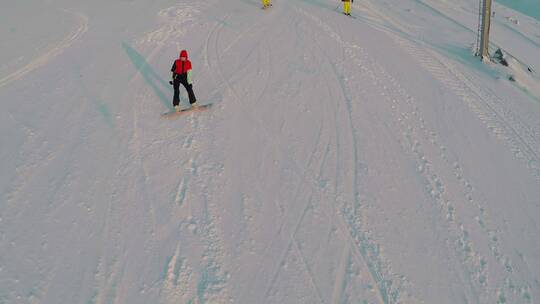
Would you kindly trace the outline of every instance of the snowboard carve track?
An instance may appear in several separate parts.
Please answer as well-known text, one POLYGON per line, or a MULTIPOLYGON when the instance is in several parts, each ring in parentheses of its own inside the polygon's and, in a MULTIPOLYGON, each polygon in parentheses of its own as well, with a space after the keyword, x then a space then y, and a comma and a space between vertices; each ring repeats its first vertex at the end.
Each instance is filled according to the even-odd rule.
POLYGON ((293 247, 294 243, 295 237, 300 228, 303 221, 312 202, 313 198, 313 194, 312 193, 307 201, 302 213, 301 214, 294 227, 294 229, 290 237, 289 236, 288 244, 277 265, 277 269, 273 272, 274 274, 271 279, 267 288, 264 293, 264 303, 267 303, 270 299, 270 294, 273 289, 276 282, 279 276, 282 266, 286 260, 293 247))
POLYGON ((178 186, 177 192, 175 196, 175 203, 179 205, 180 206, 182 206, 186 196, 187 184, 187 180, 184 176, 178 186))
MULTIPOLYGON (((299 176, 304 176, 302 180, 313 188, 317 188, 318 183, 315 180, 315 178, 309 179, 306 176, 306 174, 310 169, 300 170, 298 164, 293 161, 295 165, 295 170, 299 176)), ((213 31, 212 31, 207 39, 206 50, 206 56, 205 56, 207 64, 212 68, 212 62, 217 62, 219 66, 219 59, 211 60, 209 56, 210 52, 208 47, 211 43, 211 35, 218 36, 219 35, 215 33, 221 25, 217 24, 213 31)), ((236 91, 232 88, 231 84, 227 84, 224 76, 222 71, 220 71, 222 81, 226 83, 230 90, 237 99, 237 101, 243 100, 236 91)), ((267 295, 273 287, 274 283, 277 279, 279 272, 280 263, 278 263, 278 268, 276 271, 274 276, 271 281, 266 293, 267 295)), ((347 242, 354 242, 346 231, 343 224, 338 226, 341 232, 349 241, 347 242)), ((288 248, 281 261, 287 256, 287 252, 289 252, 294 241, 291 237, 288 248)), ((298 228, 301 226, 302 220, 305 215, 304 211, 300 217, 297 222, 296 227, 298 228)), ((272 138, 265 128, 261 128, 262 133, 265 137, 272 138)), ((214 41, 215 47, 213 47, 217 50, 217 36, 214 41)), ((310 202, 306 206, 305 211, 309 208, 310 202)), ((214 57, 219 58, 217 52, 214 57)), ((262 122, 256 121, 258 126, 262 122)), ((360 255, 356 255, 355 258, 358 259, 360 255)), ((359 266, 363 264, 362 262, 359 262, 359 266)), ((218 70, 222 70, 218 66, 218 70)), ((354 246, 357 250, 358 246, 354 246)))
POLYGON ((167 265, 167 269, 166 276, 163 283, 163 293, 167 303, 171 303, 175 302, 182 301, 187 293, 189 281, 192 274, 192 271, 190 267, 185 265, 185 262, 181 256, 181 252, 180 248, 182 242, 178 241, 174 254, 167 265))
MULTIPOLYGON (((218 78, 214 77, 214 73, 210 73, 218 87, 224 86, 231 94, 235 102, 241 105, 242 110, 247 117, 258 125, 262 125, 261 121, 256 120, 251 112, 247 110, 249 107, 245 100, 248 96, 240 94, 235 88, 230 79, 234 79, 235 75, 242 74, 237 71, 231 75, 226 75, 221 62, 220 49, 219 42, 220 36, 225 24, 231 15, 230 14, 223 16, 222 20, 215 25, 208 35, 205 45, 204 50, 205 65, 211 70, 217 71, 218 78)), ((256 50, 260 52, 260 48, 267 49, 271 49, 263 47, 266 46, 265 39, 267 39, 268 33, 273 27, 270 26, 259 29, 259 25, 264 23, 264 19, 253 25, 253 27, 257 30, 261 31, 259 38, 253 49, 248 52, 251 54, 256 50)), ((244 33, 240 33, 234 41, 227 47, 228 49, 243 39, 244 33)), ((265 80, 265 85, 261 91, 259 98, 263 96, 267 92, 268 81, 265 80)), ((261 53, 265 54, 267 58, 270 51, 262 51, 261 53)), ((269 71, 266 75, 267 80, 272 76, 269 71)), ((269 62, 270 59, 265 59, 269 62)))
MULTIPOLYGON (((212 68, 212 62, 217 63, 218 67, 217 69, 220 73, 222 80, 236 99, 235 101, 244 103, 245 97, 241 97, 231 84, 227 81, 222 69, 218 66, 222 65, 219 62, 219 56, 217 52, 215 52, 214 58, 216 59, 212 60, 208 55, 206 56, 207 64, 212 68)), ((282 258, 281 262, 277 264, 278 266, 267 290, 267 296, 272 289, 278 277, 283 259, 286 259, 287 255, 291 248, 294 244, 294 240, 295 239, 291 238, 288 248, 282 258)), ((222 28, 221 24, 218 24, 214 30, 214 33, 211 32, 210 35, 214 35, 214 38, 208 37, 207 42, 206 54, 210 54, 210 52, 207 47, 212 44, 211 39, 214 39, 214 50, 218 49, 217 41, 219 40, 219 34, 215 32, 220 31, 222 28)), ((309 201, 301 216, 298 220, 296 226, 297 227, 296 232, 301 226, 302 220, 310 205, 309 201)), ((298 169, 297 165, 295 170, 300 176, 304 176, 303 180, 305 181, 305 175, 308 171, 308 169, 303 171, 298 169)), ((262 134, 269 139, 273 137, 266 131, 266 128, 262 127, 260 129, 262 134)), ((256 125, 262 126, 262 122, 258 120, 255 120, 256 125)), ((263 96, 266 91, 266 85, 261 94, 259 97, 263 96)), ((313 155, 317 151, 314 151, 311 157, 309 163, 313 159, 313 155)), ((249 113, 246 113, 247 117, 253 114, 249 113)), ((266 37, 269 35, 259 35, 262 37, 266 37)), ((267 74, 267 79, 272 75, 267 74)))
MULTIPOLYGON (((375 265, 365 261, 365 258, 359 250, 362 245, 358 244, 356 240, 351 235, 343 218, 334 212, 331 216, 327 214, 328 218, 333 218, 337 223, 338 230, 347 241, 348 244, 353 244, 354 252, 354 259, 358 266, 366 265, 365 273, 372 279, 375 286, 379 286, 378 282, 373 275, 378 272, 368 265, 375 265)), ((321 201, 335 201, 340 192, 338 192, 338 184, 334 185, 336 192, 333 198, 327 197, 318 187, 318 179, 306 173, 310 170, 308 165, 306 170, 300 170, 297 163, 293 162, 296 171, 300 174, 300 172, 305 172, 301 175, 306 184, 310 185, 311 189, 319 196, 321 201)), ((336 165, 337 163, 335 180, 337 182, 340 170, 339 164, 341 163, 339 155, 340 146, 339 141, 340 136, 339 128, 337 124, 338 118, 338 114, 335 106, 331 106, 335 114, 334 124, 336 135, 336 165)), ((379 289, 380 295, 378 299, 382 303, 389 303, 388 298, 384 291, 379 289)), ((342 96, 339 98, 346 98, 347 93, 341 82, 342 96)), ((328 85, 327 85, 329 97, 333 97, 332 91, 328 85)), ((303 219, 304 213, 297 224, 300 225, 303 219)), ((319 52, 324 55, 324 52, 319 46, 319 52)), ((351 121, 349 116, 349 126, 352 127, 351 121)), ((351 128, 350 135, 352 136, 354 132, 351 128)), ((336 81, 339 81, 339 76, 336 75, 336 81)), ((327 148, 325 155, 325 159, 328 152, 327 148)), ((332 205, 330 209, 334 210, 332 205)), ((274 281, 277 275, 277 273, 273 280, 274 281)), ((305 207, 308 208, 309 204, 305 207)), ((325 161, 322 162, 324 165, 325 161)))
POLYGON ((303 253, 302 252, 299 242, 295 237, 293 237, 293 241, 296 249, 298 253, 303 266, 305 270, 309 277, 309 280, 312 286, 313 290, 315 290, 318 299, 320 303, 324 304, 326 303, 323 298, 320 288, 318 287, 316 282, 315 277, 311 268, 307 262, 303 253))
MULTIPOLYGON (((246 98, 239 94, 225 75, 220 62, 219 49, 219 45, 218 45, 220 33, 224 26, 223 25, 230 16, 230 15, 223 16, 222 22, 217 23, 208 35, 205 47, 205 60, 207 67, 211 70, 217 71, 218 78, 217 79, 213 76, 216 82, 220 86, 224 85, 228 89, 234 100, 241 108, 246 118, 254 123, 265 137, 271 138, 267 132, 266 128, 262 127, 262 122, 253 118, 253 114, 247 110, 246 104, 244 100, 246 98)), ((240 299, 244 299, 245 294, 240 295, 240 299)), ((257 280, 258 274, 256 272, 254 280, 257 280)), ((265 35, 260 35, 261 39, 264 39, 265 35)), ((236 39, 236 43, 241 39, 236 39)), ((230 79, 235 75, 231 75, 230 79)), ((259 43, 256 45, 260 47, 259 43)))
POLYGON ((334 282, 333 290, 332 295, 332 299, 331 304, 337 304, 342 303, 344 289, 346 284, 347 268, 350 262, 350 243, 346 241, 343 251, 334 282))
MULTIPOLYGON (((354 243, 354 240, 350 239, 350 235, 346 232, 344 232, 348 230, 344 227, 343 222, 339 221, 338 222, 338 229, 345 237, 345 238, 354 243)), ((311 184, 314 191, 317 191, 317 183, 314 179, 312 180, 306 180, 306 183, 311 184)), ((361 262, 359 262, 359 266, 360 265, 364 264, 361 262)), ((335 147, 339 147, 339 143, 335 143, 338 145, 335 147)), ((307 178, 304 174, 304 179, 308 179, 307 178)), ((354 257, 358 259, 358 255, 354 257)), ((336 128, 336 133, 338 130, 338 128, 336 128)), ((360 258, 361 261, 364 258, 360 258)), ((339 163, 339 157, 337 160, 338 160, 339 163)), ((328 200, 331 201, 332 199, 328 200)), ((338 156, 338 154, 335 155, 338 156)), ((321 193, 318 194, 321 195, 321 193)), ((339 132, 338 135, 339 137, 339 132)), ((297 170, 298 172, 298 167, 297 170)))
MULTIPOLYGON (((274 286, 281 271, 281 265, 284 263, 292 249, 293 245, 300 251, 296 236, 301 227, 302 223, 307 212, 312 207, 314 198, 312 193, 310 198, 307 202, 300 216, 296 221, 294 230, 289 240, 287 248, 285 251, 276 268, 273 272, 274 274, 266 291, 265 294, 268 297, 274 286)), ((292 201, 298 201, 301 191, 302 185, 307 184, 314 192, 316 187, 306 182, 308 173, 312 173, 310 168, 315 159, 314 157, 318 150, 317 147, 319 147, 322 142, 322 123, 319 131, 315 146, 316 147, 309 156, 307 165, 302 171, 295 160, 291 159, 292 164, 293 162, 295 172, 301 177, 301 181, 292 201)), ((309 275, 312 286, 316 292, 321 303, 326 303, 319 288, 317 286, 312 272, 309 268, 302 253, 300 252, 301 258, 303 261, 306 270, 309 275)), ((325 153, 316 179, 320 178, 328 154, 325 153)), ((323 200, 324 198, 321 193, 317 193, 319 196, 319 200, 323 200)), ((279 231, 281 231, 285 222, 282 222, 279 231)), ((327 146, 331 145, 329 142, 327 146)))
MULTIPOLYGON (((251 113, 246 110, 245 103, 225 75, 220 63, 219 48, 218 41, 219 43, 219 33, 223 28, 225 23, 231 15, 229 14, 223 17, 219 23, 218 21, 208 34, 204 48, 204 58, 206 67, 210 70, 218 71, 215 73, 211 73, 211 76, 218 87, 225 88, 229 91, 233 98, 235 103, 239 104, 246 117, 255 123, 255 125, 261 126, 261 122, 253 118, 251 113)), ((242 294, 240 298, 241 300, 244 296, 242 294)), ((257 274, 255 274, 255 279, 257 278, 257 274)), ((239 36, 237 40, 241 40, 239 36)), ((267 136, 269 134, 263 133, 267 136)), ((262 130, 266 130, 263 127, 262 130)))
MULTIPOLYGON (((301 225, 306 214, 313 202, 313 192, 310 198, 307 202, 303 211, 295 223, 293 232, 289 239, 287 248, 282 257, 277 264, 277 268, 273 272, 274 274, 265 293, 267 299, 280 273, 282 267, 281 266, 287 258, 289 253, 292 249, 293 245, 297 242, 296 235, 301 226, 301 225)), ((314 160, 315 155, 318 150, 317 147, 319 147, 322 142, 322 128, 324 123, 322 123, 318 133, 314 149, 308 158, 308 162, 303 170, 300 170, 300 168, 294 159, 291 159, 291 163, 293 163, 295 167, 295 171, 301 178, 301 184, 297 189, 297 191, 294 196, 293 201, 298 201, 301 191, 302 185, 306 183, 306 176, 311 172, 310 168, 314 160)), ((325 303, 321 293, 315 283, 315 279, 310 271, 310 279, 314 288, 315 288, 321 303, 325 303)), ((327 156, 326 152, 321 163, 318 178, 319 178, 323 169, 327 156)), ((285 222, 282 223, 279 231, 281 231, 285 222)), ((308 184, 314 192, 315 187, 308 184)), ((270 134, 264 133, 269 138, 271 138, 270 134)), ((330 139, 328 139, 328 145, 330 145, 330 139)), ((321 195, 320 200, 324 199, 321 195)), ((303 256, 301 258, 305 260, 303 256)))
MULTIPOLYGON (((354 165, 354 184, 353 193, 354 201, 351 208, 347 211, 348 208, 342 211, 342 215, 338 215, 338 222, 352 246, 353 250, 353 256, 359 265, 363 264, 367 267, 369 275, 377 288, 380 297, 379 299, 381 303, 398 303, 400 296, 400 289, 404 287, 395 288, 386 284, 388 279, 398 277, 390 272, 388 262, 383 262, 380 255, 369 251, 369 248, 377 248, 365 231, 362 223, 357 222, 361 216, 349 212, 358 212, 355 206, 359 205, 358 197, 355 193, 359 193, 357 182, 359 173, 356 165, 354 165)), ((353 157, 357 164, 357 151, 354 127, 352 121, 350 99, 346 83, 344 84, 338 72, 328 56, 325 55, 329 66, 333 72, 336 81, 339 85, 342 93, 342 98, 345 102, 350 135, 353 139, 353 157)), ((302 9, 297 7, 298 11, 310 19, 341 46, 344 48, 344 51, 358 49, 355 45, 349 46, 328 24, 302 9)), ((322 54, 325 54, 317 39, 313 38, 322 54)), ((394 281, 399 282, 396 278, 394 281)))
POLYGON ((78 23, 76 28, 67 35, 58 43, 54 45, 46 52, 37 57, 25 66, 14 72, 0 79, 0 88, 14 81, 19 80, 31 72, 49 63, 51 60, 59 55, 74 44, 78 40, 79 40, 88 29, 88 17, 80 13, 64 10, 65 12, 74 16, 78 23))

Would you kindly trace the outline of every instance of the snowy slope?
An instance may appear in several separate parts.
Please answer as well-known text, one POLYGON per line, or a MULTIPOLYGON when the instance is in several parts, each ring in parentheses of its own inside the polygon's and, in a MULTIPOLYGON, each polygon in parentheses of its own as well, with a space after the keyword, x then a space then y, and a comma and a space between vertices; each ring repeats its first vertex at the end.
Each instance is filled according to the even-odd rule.
MULTIPOLYGON (((274 0, 272 9, 264 11, 257 0, 170 0, 76 1, 58 0, 41 3, 0 4, 0 38, 14 42, 0 53, 0 189, 0 303, 537 303, 540 299, 540 111, 538 75, 524 73, 523 84, 507 81, 509 71, 492 64, 483 65, 471 56, 477 21, 475 1, 403 0, 355 1, 352 19, 341 15, 336 0, 274 0), (201 103, 214 103, 209 110, 167 119, 159 115, 171 109, 170 66, 181 48, 189 49, 194 67, 194 90, 201 103)), ((540 24, 524 20, 517 25, 497 13, 493 40, 523 65, 539 70, 540 24)), ((520 21, 530 18, 501 7, 520 21)))
POLYGON ((531 0, 522 0, 518 1, 504 0, 498 0, 496 1, 508 7, 530 16, 540 21, 540 5, 537 1, 531 0))

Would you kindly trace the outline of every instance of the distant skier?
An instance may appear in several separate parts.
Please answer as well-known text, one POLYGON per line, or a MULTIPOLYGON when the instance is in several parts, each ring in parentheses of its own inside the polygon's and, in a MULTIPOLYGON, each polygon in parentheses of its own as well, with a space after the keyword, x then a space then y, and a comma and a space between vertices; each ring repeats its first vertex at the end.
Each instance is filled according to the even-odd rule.
POLYGON ((351 16, 350 12, 351 10, 351 2, 352 4, 353 0, 342 0, 343 4, 343 13, 348 16, 351 16))
POLYGON ((272 6, 272 3, 271 5, 270 0, 262 0, 263 8, 264 9, 266 9, 272 6))
POLYGON ((189 98, 190 105, 195 108, 196 104, 196 98, 193 91, 192 76, 192 67, 191 63, 188 59, 188 54, 186 50, 182 50, 180 53, 179 59, 175 60, 174 64, 173 64, 171 69, 172 75, 172 83, 174 90, 173 105, 176 111, 180 111, 179 102, 180 104, 180 96, 179 87, 181 83, 187 91, 189 98))

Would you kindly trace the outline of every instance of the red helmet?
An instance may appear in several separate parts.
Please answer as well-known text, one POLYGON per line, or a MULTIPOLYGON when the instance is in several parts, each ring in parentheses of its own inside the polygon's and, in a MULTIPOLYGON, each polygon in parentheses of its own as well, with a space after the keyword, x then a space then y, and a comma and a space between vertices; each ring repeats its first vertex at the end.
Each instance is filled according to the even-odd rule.
POLYGON ((180 53, 180 59, 182 59, 187 60, 188 58, 188 52, 186 50, 182 50, 180 53))

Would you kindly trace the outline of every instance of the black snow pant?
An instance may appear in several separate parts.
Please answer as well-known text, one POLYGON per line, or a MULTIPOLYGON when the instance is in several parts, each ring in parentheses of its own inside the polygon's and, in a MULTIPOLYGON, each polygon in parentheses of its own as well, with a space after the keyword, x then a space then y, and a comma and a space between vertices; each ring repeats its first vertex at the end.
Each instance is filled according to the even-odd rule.
POLYGON ((187 80, 187 74, 183 74, 181 75, 176 75, 173 82, 174 91, 173 102, 173 106, 175 106, 179 105, 180 101, 180 93, 179 88, 181 83, 185 88, 188 94, 190 104, 192 104, 196 102, 196 98, 194 93, 193 90, 193 85, 188 83, 187 80))

